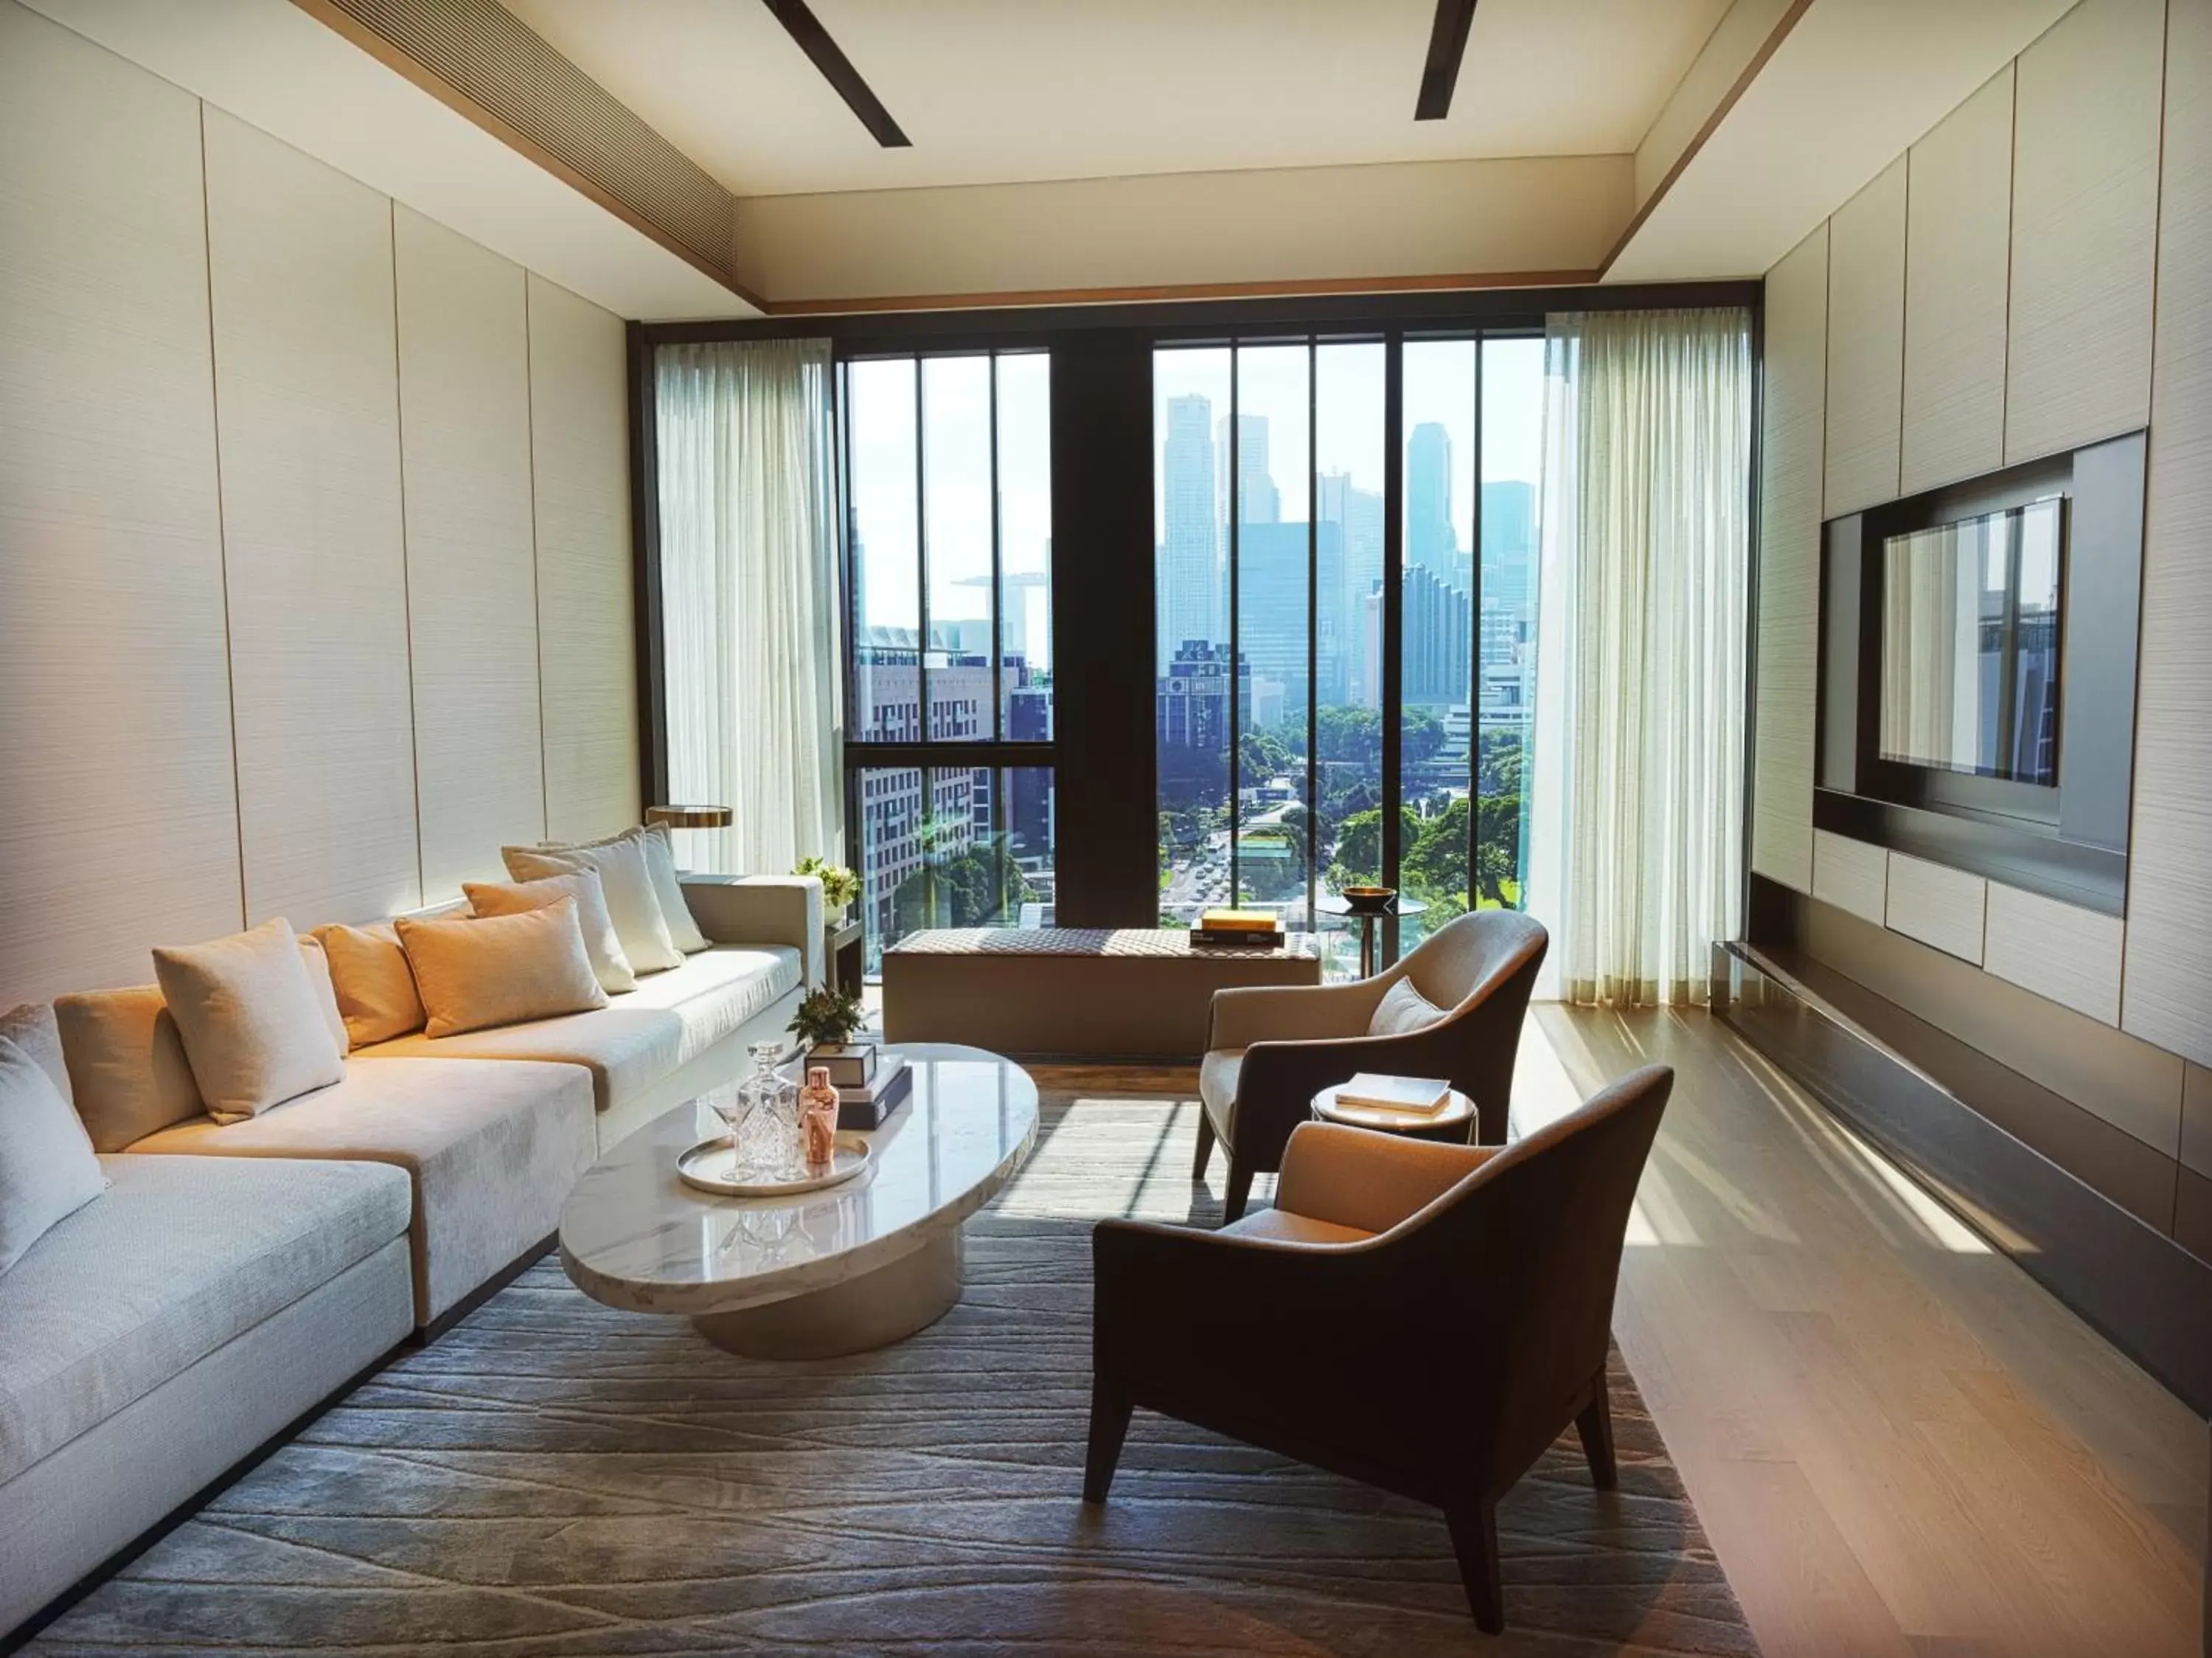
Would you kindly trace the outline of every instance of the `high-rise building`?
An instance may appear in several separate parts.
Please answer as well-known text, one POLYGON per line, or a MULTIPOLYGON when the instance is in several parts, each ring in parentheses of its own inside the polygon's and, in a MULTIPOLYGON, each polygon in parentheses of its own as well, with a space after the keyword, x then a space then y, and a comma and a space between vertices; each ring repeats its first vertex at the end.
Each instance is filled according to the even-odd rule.
POLYGON ((1401 629, 1403 702, 1409 705, 1445 706, 1468 701, 1472 680, 1471 595, 1424 567, 1409 567, 1404 572, 1401 629))
MULTIPOLYGON (((1231 727, 1230 651, 1228 646, 1195 639, 1182 643, 1171 655, 1170 671, 1159 679, 1157 703, 1157 734, 1162 782, 1204 774, 1210 762, 1218 764, 1226 753, 1231 727)), ((1237 729, 1250 728, 1249 660, 1237 666, 1237 729)))
MULTIPOLYGON (((1298 522, 1240 525, 1238 536, 1237 645, 1250 672, 1280 686, 1282 714, 1304 718, 1308 696, 1309 579, 1316 594, 1334 594, 1342 585, 1342 526, 1325 521, 1314 527, 1310 547, 1308 524, 1298 522)), ((1341 619, 1334 605, 1316 606, 1315 656, 1321 696, 1323 701, 1340 701, 1346 669, 1340 643, 1341 619)), ((1249 723, 1263 728, 1270 722, 1255 712, 1249 723)))
POLYGON ((1157 670, 1166 674, 1176 650, 1188 640, 1215 642, 1224 637, 1219 595, 1221 547, 1216 509, 1216 472, 1211 400, 1200 393, 1169 398, 1162 464, 1165 538, 1158 553, 1157 670))
POLYGON ((1534 485, 1517 479, 1484 483, 1481 491, 1482 515, 1481 532, 1482 592, 1486 609, 1494 601, 1525 609, 1534 598, 1533 577, 1535 560, 1534 485))
MULTIPOLYGON (((1267 417, 1245 414, 1237 418, 1234 467, 1239 487, 1238 517, 1243 523, 1272 524, 1280 521, 1280 496, 1268 465, 1269 430, 1267 417)), ((1231 430, 1230 418, 1224 417, 1216 426, 1217 522, 1226 523, 1231 516, 1228 492, 1231 467, 1231 430)))
POLYGON ((1346 473, 1321 473, 1316 481, 1317 514, 1324 535, 1331 526, 1338 531, 1340 582, 1332 585, 1324 578, 1316 612, 1324 642, 1320 698, 1328 704, 1374 706, 1364 673, 1364 622, 1366 599, 1377 590, 1382 575, 1383 548, 1383 500, 1381 492, 1358 489, 1346 473))
POLYGON ((1425 422, 1415 425, 1406 444, 1406 540, 1404 552, 1405 567, 1426 569, 1440 581, 1449 582, 1453 577, 1453 558, 1458 550, 1451 515, 1451 447, 1449 434, 1441 423, 1425 422))

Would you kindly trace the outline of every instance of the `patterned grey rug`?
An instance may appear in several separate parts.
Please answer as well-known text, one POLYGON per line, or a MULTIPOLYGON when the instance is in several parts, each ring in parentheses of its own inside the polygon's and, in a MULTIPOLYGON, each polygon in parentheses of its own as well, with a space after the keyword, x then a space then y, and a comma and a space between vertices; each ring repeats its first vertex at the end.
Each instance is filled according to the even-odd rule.
POLYGON ((1089 1225, 1066 1210, 1155 1212, 1165 1195, 1203 1221, 1212 1200, 1187 1186, 1188 1112, 1153 1101, 1048 1100, 1044 1141, 1027 1177, 969 1226, 968 1293, 941 1323, 896 1348, 845 1360, 777 1366, 725 1355, 680 1323, 608 1310, 582 1296, 549 1259, 429 1349, 407 1353, 44 1632, 38 1653, 322 1650, 559 1655, 692 1653, 1756 1654, 1755 1644, 1631 1378, 1614 1362, 1620 1490, 1594 1491, 1570 1434, 1500 1507, 1508 1633, 1485 1638, 1470 1622, 1438 1515, 1140 1411, 1109 1506, 1089 1511, 1078 1500, 1088 1400, 1089 1225))

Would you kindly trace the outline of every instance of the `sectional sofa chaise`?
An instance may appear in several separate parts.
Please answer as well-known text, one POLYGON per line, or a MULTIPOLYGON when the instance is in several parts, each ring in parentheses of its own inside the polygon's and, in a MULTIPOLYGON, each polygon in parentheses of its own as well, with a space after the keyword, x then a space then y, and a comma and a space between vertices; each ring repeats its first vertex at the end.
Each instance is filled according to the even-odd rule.
MULTIPOLYGON (((108 1190, 57 1224, 0 1277, 0 1636, 15 1628, 383 1359, 410 1334, 428 1340, 544 1251, 570 1186, 601 1151, 665 1109, 738 1076, 747 1044, 784 1038, 796 1003, 823 978, 822 890, 814 878, 684 876, 684 897, 710 946, 593 1011, 434 1039, 419 1033, 349 1052, 342 1082, 235 1123, 193 1116, 100 1155, 108 1190)), ((33 1006, 6 1016, 89 1124, 87 1091, 145 1083, 113 1069, 159 1063, 156 1047, 90 1064, 67 1051, 50 1009, 33 1006)))

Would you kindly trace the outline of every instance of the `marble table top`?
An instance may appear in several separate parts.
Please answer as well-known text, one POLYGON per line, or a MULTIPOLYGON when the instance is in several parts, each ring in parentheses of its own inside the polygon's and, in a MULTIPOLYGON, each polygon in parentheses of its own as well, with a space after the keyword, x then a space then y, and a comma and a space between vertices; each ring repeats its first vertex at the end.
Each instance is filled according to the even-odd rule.
POLYGON ((689 1316, 738 1311, 832 1286, 892 1263, 974 1214, 1005 1185, 1029 1154, 1037 1126, 1037 1090, 1022 1068, 982 1049, 909 1043, 897 1047, 915 1075, 908 1099, 872 1133, 874 1166, 848 1183, 790 1198, 727 1198, 690 1187, 676 1174, 676 1157, 693 1144, 726 1131, 705 1099, 675 1107, 619 1143, 584 1175, 564 1204, 560 1227, 561 1259, 572 1281, 597 1301, 627 1309, 689 1316))

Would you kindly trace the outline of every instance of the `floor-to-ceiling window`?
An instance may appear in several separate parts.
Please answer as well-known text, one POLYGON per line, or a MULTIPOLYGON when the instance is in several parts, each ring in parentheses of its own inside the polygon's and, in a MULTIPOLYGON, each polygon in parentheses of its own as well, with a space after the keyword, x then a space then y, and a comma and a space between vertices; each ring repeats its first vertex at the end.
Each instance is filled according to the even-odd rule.
MULTIPOLYGON (((1273 908, 1291 930, 1308 930, 1345 884, 1382 881, 1426 907, 1395 929, 1400 949, 1467 908, 1523 903, 1527 783, 1534 687, 1536 508, 1542 413, 1541 341, 1502 335, 1434 338, 1312 339, 1162 347, 1154 353, 1157 722, 1162 922, 1188 925, 1210 904, 1273 908), (1395 503, 1385 463, 1393 444, 1400 459, 1395 503)), ((1350 935, 1324 933, 1332 972, 1349 970, 1350 935)))
POLYGON ((865 887, 860 911, 871 972, 885 946, 920 927, 1046 924, 1053 913, 1054 808, 1050 600, 1049 356, 1012 352, 854 358, 841 372, 848 633, 848 828, 865 887))

